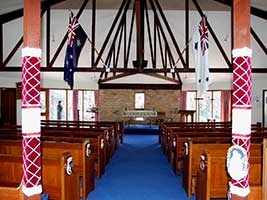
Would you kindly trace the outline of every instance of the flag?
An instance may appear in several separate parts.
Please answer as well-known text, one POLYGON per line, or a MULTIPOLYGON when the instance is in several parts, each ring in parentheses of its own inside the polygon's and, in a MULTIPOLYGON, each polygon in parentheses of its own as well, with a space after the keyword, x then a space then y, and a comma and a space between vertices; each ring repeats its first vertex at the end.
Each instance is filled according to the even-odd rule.
POLYGON ((72 89, 73 89, 74 75, 75 70, 76 70, 80 53, 85 43, 87 36, 85 32, 81 26, 80 25, 77 19, 73 14, 71 11, 69 19, 68 32, 68 38, 66 54, 65 58, 64 69, 64 81, 66 81, 70 87, 72 89))
POLYGON ((196 79, 197 85, 198 97, 202 97, 204 94, 208 89, 211 82, 209 76, 208 55, 208 51, 209 45, 208 36, 207 17, 204 15, 201 20, 194 35, 194 44, 193 42, 194 47, 195 61, 196 79))

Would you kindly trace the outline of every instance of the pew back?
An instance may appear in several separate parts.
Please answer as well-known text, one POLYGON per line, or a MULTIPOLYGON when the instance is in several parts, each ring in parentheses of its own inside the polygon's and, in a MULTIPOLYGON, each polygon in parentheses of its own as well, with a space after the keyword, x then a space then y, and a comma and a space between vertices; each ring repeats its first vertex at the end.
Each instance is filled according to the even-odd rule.
MULTIPOLYGON (((44 193, 49 194, 49 199, 53 200, 79 200, 79 178, 75 171, 75 167, 73 172, 69 174, 66 173, 67 160, 71 158, 71 155, 68 151, 60 156, 54 157, 42 157, 42 184, 44 193)), ((19 186, 22 179, 22 173, 23 175, 22 166, 22 155, 6 154, 0 154, 0 162, 1 160, 0 171, 1 174, 0 179, 0 186, 8 186, 8 192, 11 187, 15 188, 19 186)), ((0 199, 10 199, 4 197, 0 196, 0 199)))
MULTIPOLYGON (((91 145, 90 144, 89 140, 85 140, 80 143, 51 142, 51 141, 42 142, 42 155, 48 157, 56 157, 61 155, 67 151, 71 152, 72 156, 74 160, 76 172, 81 178, 82 182, 82 186, 81 197, 86 200, 88 193, 94 190, 94 159, 92 155, 88 155, 87 151, 92 151, 87 147, 91 145)), ((22 151, 21 140, 0 140, 0 153, 18 155, 22 155, 22 151)))
MULTIPOLYGON (((197 175, 196 198, 198 200, 208 200, 211 198, 226 198, 228 191, 228 183, 230 179, 226 167, 226 160, 225 156, 218 155, 214 154, 210 154, 210 152, 204 151, 200 157, 199 167, 198 170, 197 175)), ((251 191, 248 199, 261 199, 261 186, 262 168, 261 170, 262 164, 262 156, 252 154, 250 158, 250 171, 249 171, 251 191)))

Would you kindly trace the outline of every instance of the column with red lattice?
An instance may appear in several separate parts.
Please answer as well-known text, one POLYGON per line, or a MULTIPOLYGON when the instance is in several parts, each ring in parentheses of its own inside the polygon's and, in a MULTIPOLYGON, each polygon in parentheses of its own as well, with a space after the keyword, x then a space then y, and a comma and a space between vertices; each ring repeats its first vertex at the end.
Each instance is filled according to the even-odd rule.
POLYGON ((228 149, 227 156, 227 168, 230 175, 232 179, 229 184, 230 186, 230 193, 235 194, 239 196, 244 197, 248 195, 250 191, 249 186, 249 178, 248 174, 249 170, 249 162, 251 127, 251 101, 252 79, 251 70, 252 66, 251 59, 252 53, 251 49, 247 48, 243 48, 239 49, 233 49, 233 90, 232 121, 232 146, 228 149))
POLYGON ((40 94, 40 75, 41 53, 41 49, 26 47, 22 49, 22 55, 23 59, 22 64, 22 129, 23 165, 23 183, 22 190, 25 195, 29 196, 42 193, 41 178, 41 157, 40 138, 41 134, 40 125, 41 117, 40 94))

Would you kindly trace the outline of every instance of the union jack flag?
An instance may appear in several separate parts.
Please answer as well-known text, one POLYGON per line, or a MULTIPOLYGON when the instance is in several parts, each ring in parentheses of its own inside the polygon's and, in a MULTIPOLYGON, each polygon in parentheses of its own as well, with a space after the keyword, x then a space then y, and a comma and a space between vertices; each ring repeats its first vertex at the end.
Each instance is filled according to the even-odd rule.
POLYGON ((75 32, 76 29, 80 26, 76 17, 76 15, 75 17, 71 11, 70 16, 70 22, 68 26, 68 45, 72 47, 74 38, 75 38, 76 33, 75 32))
POLYGON ((202 55, 204 55, 206 50, 207 50, 209 46, 208 35, 207 18, 204 14, 198 26, 198 28, 200 36, 200 43, 202 55))

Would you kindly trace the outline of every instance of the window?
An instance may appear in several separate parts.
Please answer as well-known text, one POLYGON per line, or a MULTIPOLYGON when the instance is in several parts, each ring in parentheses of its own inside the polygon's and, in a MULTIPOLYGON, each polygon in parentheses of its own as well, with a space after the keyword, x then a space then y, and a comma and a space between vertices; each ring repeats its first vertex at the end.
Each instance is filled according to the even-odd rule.
POLYGON ((58 118, 57 105, 58 107, 59 102, 61 102, 62 109, 61 114, 61 120, 67 120, 66 117, 66 111, 67 113, 66 107, 67 103, 66 92, 65 90, 49 90, 49 115, 50 120, 57 120, 58 118))
POLYGON ((47 116, 47 105, 46 100, 47 102, 46 96, 47 98, 46 93, 46 91, 40 91, 40 97, 41 113, 41 120, 45 120, 47 116))
POLYGON ((94 121, 96 109, 95 111, 95 102, 94 91, 79 91, 78 100, 78 101, 79 119, 83 121, 94 121))
MULTIPOLYGON (((46 92, 41 93, 41 102, 42 112, 46 112, 46 110, 50 112, 46 116, 51 120, 55 120, 59 119, 58 113, 58 109, 59 101, 61 101, 62 110, 60 114, 60 119, 63 120, 70 120, 68 121, 74 120, 74 114, 78 113, 77 114, 78 120, 85 121, 94 121, 95 119, 95 102, 94 91, 78 91, 78 96, 76 100, 74 98, 74 91, 72 90, 58 90, 55 89, 51 90, 47 90, 47 94, 46 92), (49 96, 49 100, 47 104, 45 102, 46 95, 49 96)), ((42 119, 46 118, 47 117, 43 116, 42 119)))
POLYGON ((135 109, 144 109, 145 101, 145 94, 143 93, 135 93, 135 109))
POLYGON ((195 118, 194 121, 200 122, 204 122, 210 120, 221 121, 221 91, 209 91, 201 98, 197 98, 197 92, 187 92, 186 99, 186 109, 189 110, 196 110, 195 118))

